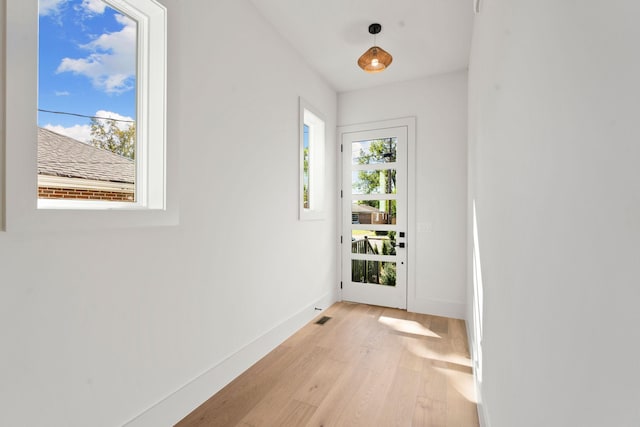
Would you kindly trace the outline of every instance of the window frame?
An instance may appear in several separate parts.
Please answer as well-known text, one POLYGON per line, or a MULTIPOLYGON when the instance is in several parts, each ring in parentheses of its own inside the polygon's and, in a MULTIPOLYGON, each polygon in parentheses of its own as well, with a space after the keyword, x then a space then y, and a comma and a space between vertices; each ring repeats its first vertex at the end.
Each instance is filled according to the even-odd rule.
POLYGON ((36 114, 37 108, 38 0, 7 0, 4 19, 6 24, 4 62, 5 82, 3 104, 5 123, 2 142, 5 153, 4 198, 5 230, 43 230, 125 227, 156 225, 171 225, 177 223, 177 207, 168 197, 167 171, 168 167, 166 113, 167 86, 166 82, 167 26, 166 8, 155 0, 102 0, 110 6, 134 18, 138 23, 137 107, 136 186, 136 202, 79 201, 38 199, 37 174, 37 137, 36 114))
POLYGON ((326 121, 322 115, 304 99, 299 97, 299 203, 299 220, 322 220, 326 218, 325 205, 326 181, 325 159, 326 147, 326 121), (306 124, 309 129, 309 181, 308 196, 309 208, 304 208, 304 128, 306 124))
MULTIPOLYGON (((6 103, 5 99, 6 73, 6 68, 5 64, 6 52, 5 46, 6 44, 5 31, 0 31, 0 232, 6 229, 6 181, 5 158, 6 146, 5 139, 5 117, 6 103)), ((0 22, 7 24, 6 13, 6 7, 0 7, 0 22)))

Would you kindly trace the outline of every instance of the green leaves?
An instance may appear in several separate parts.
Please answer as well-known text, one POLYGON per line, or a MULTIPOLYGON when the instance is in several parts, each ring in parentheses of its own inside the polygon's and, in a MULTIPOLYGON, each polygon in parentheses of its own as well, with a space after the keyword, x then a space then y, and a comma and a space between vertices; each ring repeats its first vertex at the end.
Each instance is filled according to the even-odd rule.
POLYGON ((135 123, 125 125, 120 128, 117 122, 112 119, 99 119, 91 118, 91 139, 90 143, 96 147, 108 150, 114 153, 131 159, 135 159, 136 138, 136 128, 135 123))
POLYGON ((397 142, 395 138, 389 138, 387 139, 380 139, 372 140, 366 147, 366 149, 361 148, 357 159, 358 164, 364 165, 365 164, 392 163, 396 161, 396 148, 397 142))

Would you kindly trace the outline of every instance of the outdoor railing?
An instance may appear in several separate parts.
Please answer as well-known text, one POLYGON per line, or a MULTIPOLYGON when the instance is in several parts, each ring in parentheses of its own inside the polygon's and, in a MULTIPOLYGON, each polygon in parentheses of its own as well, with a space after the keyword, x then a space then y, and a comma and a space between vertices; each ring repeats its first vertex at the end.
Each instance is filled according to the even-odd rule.
MULTIPOLYGON (((379 274, 380 266, 380 261, 360 260, 352 260, 352 282, 380 284, 379 274)), ((352 253, 361 254, 377 254, 378 252, 372 245, 367 236, 363 236, 365 238, 352 241, 352 253)))

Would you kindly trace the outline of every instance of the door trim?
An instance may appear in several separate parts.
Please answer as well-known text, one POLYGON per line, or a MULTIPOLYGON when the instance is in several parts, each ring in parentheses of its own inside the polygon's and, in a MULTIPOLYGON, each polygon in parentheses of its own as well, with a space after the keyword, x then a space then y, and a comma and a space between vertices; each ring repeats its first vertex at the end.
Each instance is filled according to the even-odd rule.
MULTIPOLYGON (((406 240, 407 248, 407 275, 406 306, 409 311, 414 305, 416 297, 416 285, 415 268, 416 256, 415 245, 417 241, 416 236, 416 116, 411 116, 394 119, 338 126, 336 139, 339 164, 342 166, 342 156, 341 147, 343 133, 359 132, 399 127, 407 127, 407 236, 406 240)), ((343 228, 342 213, 344 198, 340 197, 343 179, 343 168, 338 166, 338 212, 339 223, 337 240, 339 245, 339 277, 343 278, 342 251, 342 246, 339 239, 346 232, 343 228)), ((339 299, 343 301, 343 291, 339 288, 339 299)))

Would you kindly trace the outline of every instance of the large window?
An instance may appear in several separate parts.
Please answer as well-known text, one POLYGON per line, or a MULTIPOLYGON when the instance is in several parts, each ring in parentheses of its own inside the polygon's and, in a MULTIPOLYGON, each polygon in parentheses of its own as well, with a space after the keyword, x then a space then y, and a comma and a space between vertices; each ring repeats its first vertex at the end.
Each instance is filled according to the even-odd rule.
POLYGON ((135 20, 100 0, 91 1, 69 0, 63 2, 39 1, 38 67, 38 199, 93 200, 135 202, 136 104, 138 25, 135 20))
POLYGON ((37 230, 102 228, 177 224, 178 216, 176 198, 169 198, 167 172, 175 169, 175 163, 167 153, 176 152, 176 147, 166 145, 166 9, 157 0, 8 0, 3 11, 4 61, 0 71, 5 82, 4 136, 0 150, 4 155, 4 218, 6 230, 37 230))
POLYGON ((127 208, 132 207, 163 208, 164 191, 164 113, 148 96, 163 104, 164 82, 164 64, 151 62, 157 53, 164 57, 164 35, 153 31, 162 26, 154 22, 161 7, 152 0, 39 0, 38 63, 38 137, 37 155, 38 208, 127 208))
POLYGON ((300 190, 299 211, 301 220, 324 219, 325 187, 325 122, 304 100, 300 99, 300 190))

